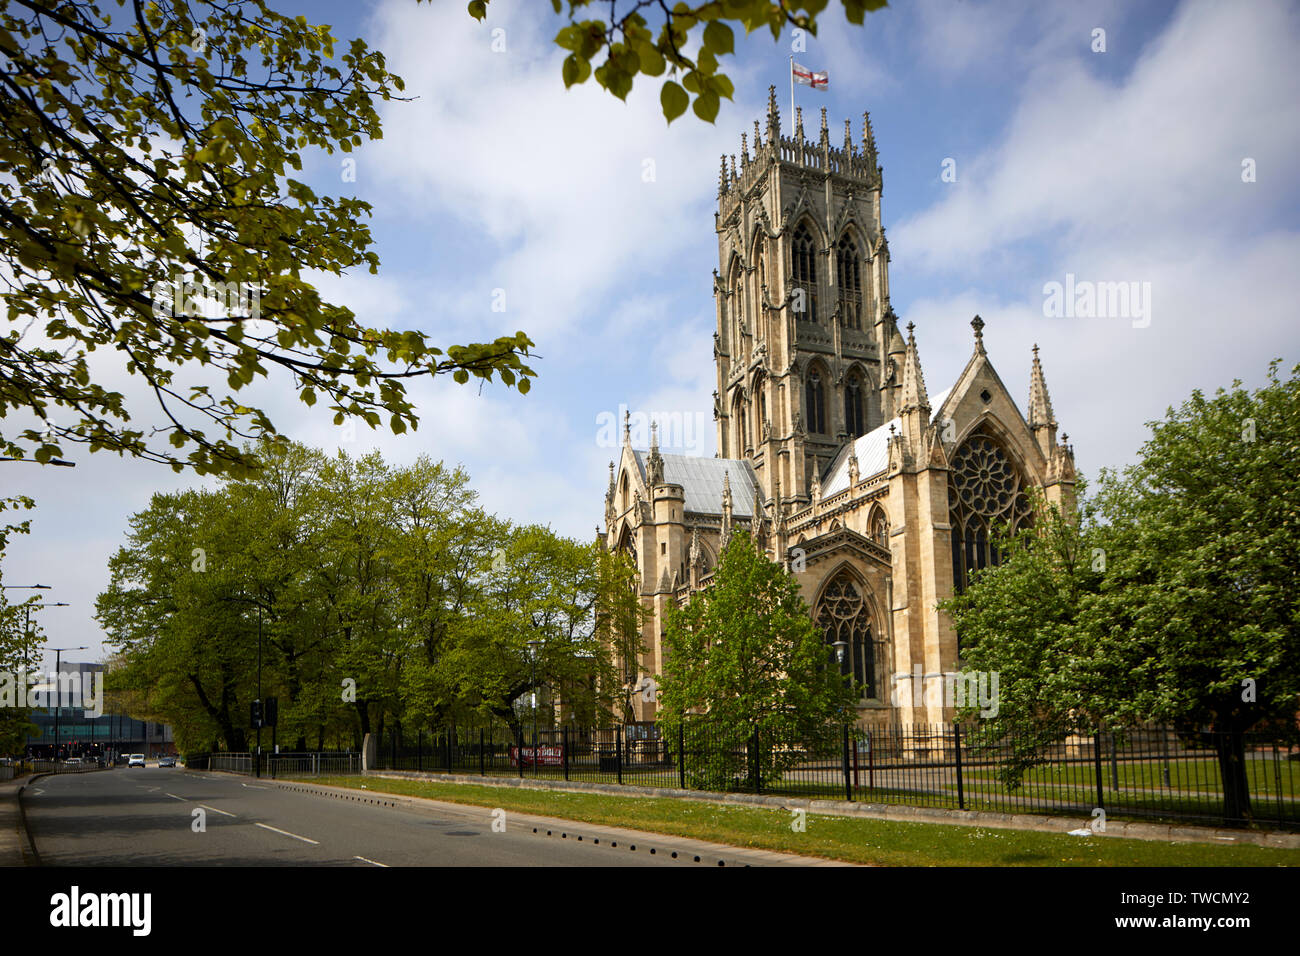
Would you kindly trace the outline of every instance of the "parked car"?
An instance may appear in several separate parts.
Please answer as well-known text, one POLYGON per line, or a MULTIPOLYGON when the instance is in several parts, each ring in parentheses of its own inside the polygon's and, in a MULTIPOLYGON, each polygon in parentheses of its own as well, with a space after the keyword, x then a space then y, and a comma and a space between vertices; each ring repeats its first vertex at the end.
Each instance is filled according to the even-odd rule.
POLYGON ((159 759, 159 768, 168 767, 176 768, 177 759, 175 756, 165 756, 159 759))
POLYGON ((128 760, 128 768, 138 766, 142 768, 146 767, 144 754, 131 754, 128 760))
POLYGON ((82 759, 75 757, 66 759, 65 766, 70 767, 78 767, 82 766, 82 759))

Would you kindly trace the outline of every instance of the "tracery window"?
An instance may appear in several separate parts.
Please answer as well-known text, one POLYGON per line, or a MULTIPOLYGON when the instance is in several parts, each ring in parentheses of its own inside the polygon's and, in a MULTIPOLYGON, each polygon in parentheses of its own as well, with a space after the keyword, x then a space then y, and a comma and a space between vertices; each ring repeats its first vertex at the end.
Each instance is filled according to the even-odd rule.
POLYGON ((842 320, 846 328, 861 329, 862 298, 861 269, 856 244, 847 233, 838 244, 837 255, 837 280, 842 320))
POLYGON ((870 536, 873 541, 883 547, 888 548, 889 528, 889 524, 888 519, 883 510, 878 509, 873 516, 870 529, 870 536))
POLYGON ((824 389, 819 372, 815 370, 809 374, 805 390, 805 402, 807 417, 807 428, 809 432, 820 434, 826 433, 825 416, 824 389))
POLYGON ((1001 556, 991 539, 992 528, 999 523, 1007 523, 1013 533, 1033 521, 1022 478, 1002 447, 985 434, 971 435, 954 456, 949 474, 949 496, 954 582, 954 587, 960 591, 968 584, 971 571, 1000 564, 1001 556))
POLYGON ((882 699, 883 678, 888 672, 887 651, 885 641, 874 636, 868 605, 856 580, 847 572, 841 571, 831 582, 823 593, 815 619, 823 630, 824 640, 828 647, 841 640, 849 646, 840 667, 843 675, 852 677, 860 691, 861 697, 867 699, 882 699))
POLYGON ((794 232, 792 247, 792 269, 793 279, 797 289, 802 291, 803 311, 797 317, 810 322, 817 322, 816 293, 817 286, 815 262, 815 246, 813 237, 805 223, 801 223, 794 232))
POLYGON ((861 379, 854 373, 849 376, 845 387, 844 400, 845 426, 851 438, 856 438, 865 433, 865 409, 861 379))

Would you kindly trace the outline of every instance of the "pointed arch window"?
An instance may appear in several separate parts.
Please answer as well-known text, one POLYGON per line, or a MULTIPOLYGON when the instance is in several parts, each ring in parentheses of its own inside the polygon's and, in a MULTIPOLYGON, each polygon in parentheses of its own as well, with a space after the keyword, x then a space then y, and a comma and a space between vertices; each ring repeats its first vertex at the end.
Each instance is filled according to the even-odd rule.
POLYGON ((885 642, 874 633, 869 608, 859 584, 847 571, 840 571, 823 592, 815 617, 817 624, 822 628, 824 641, 830 647, 840 640, 849 645, 844 660, 840 665, 841 673, 847 677, 851 676, 863 699, 883 699, 884 679, 888 672, 887 648, 885 642))
POLYGON ((954 586, 960 592, 969 582, 971 573, 983 568, 1000 564, 1001 554, 992 542, 992 529, 1005 522, 1013 533, 1033 522, 1023 479, 1004 449, 987 435, 978 432, 969 438, 954 455, 949 473, 949 497, 954 586))
POLYGON ((745 399, 743 393, 737 392, 733 408, 736 433, 736 458, 743 458, 750 442, 747 430, 745 399))
POLYGON ((741 343, 740 330, 744 322, 744 300, 743 275, 740 263, 737 258, 732 264, 728 286, 730 305, 727 330, 729 354, 733 360, 741 359, 740 349, 741 343))
POLYGON ((889 548, 889 520, 882 509, 877 509, 872 518, 870 529, 871 539, 882 547, 889 548))
POLYGON ((862 319, 862 294, 861 267, 857 246, 851 236, 847 234, 841 239, 837 249, 837 278, 841 315, 845 328, 860 330, 862 319))
POLYGON ((803 309, 796 317, 814 323, 818 321, 816 295, 817 286, 815 260, 815 243, 812 235, 805 223, 800 223, 793 235, 792 250, 792 273, 796 291, 800 293, 801 303, 796 298, 795 309, 799 313, 798 305, 802 304, 803 309))
POLYGON ((807 416, 807 427, 810 432, 821 434, 826 433, 824 389, 819 371, 815 370, 809 374, 805 391, 805 408, 807 416))
POLYGON ((857 438, 866 432, 864 391, 860 376, 855 372, 849 375, 845 386, 844 397, 845 426, 850 438, 857 438))

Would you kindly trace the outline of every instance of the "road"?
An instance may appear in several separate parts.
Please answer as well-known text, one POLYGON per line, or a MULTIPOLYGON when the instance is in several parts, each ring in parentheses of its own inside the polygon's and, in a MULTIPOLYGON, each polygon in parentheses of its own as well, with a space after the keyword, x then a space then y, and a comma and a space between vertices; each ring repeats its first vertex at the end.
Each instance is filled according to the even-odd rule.
POLYGON ((150 767, 42 777, 25 790, 23 800, 29 832, 42 864, 60 866, 510 866, 735 866, 822 862, 582 824, 553 821, 550 827, 539 818, 507 813, 503 833, 494 828, 491 809, 407 800, 373 792, 339 794, 315 788, 291 787, 240 776, 150 767), (194 832, 195 810, 201 810, 205 831, 194 832), (394 802, 394 807, 363 801, 394 802))

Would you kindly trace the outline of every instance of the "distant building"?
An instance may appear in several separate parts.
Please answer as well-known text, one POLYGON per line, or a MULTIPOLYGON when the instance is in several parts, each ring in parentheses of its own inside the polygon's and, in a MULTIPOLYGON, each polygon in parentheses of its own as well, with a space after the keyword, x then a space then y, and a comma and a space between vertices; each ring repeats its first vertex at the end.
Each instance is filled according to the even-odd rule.
POLYGON ((53 759, 56 754, 56 704, 57 708, 57 755, 61 758, 106 756, 125 753, 143 753, 148 756, 176 753, 170 725, 138 720, 124 715, 109 713, 104 700, 104 713, 99 717, 87 716, 89 699, 94 697, 92 682, 101 681, 105 666, 97 663, 62 663, 57 690, 49 674, 42 675, 35 687, 40 701, 49 705, 33 712, 31 719, 38 729, 28 740, 27 754, 42 759, 53 759))

